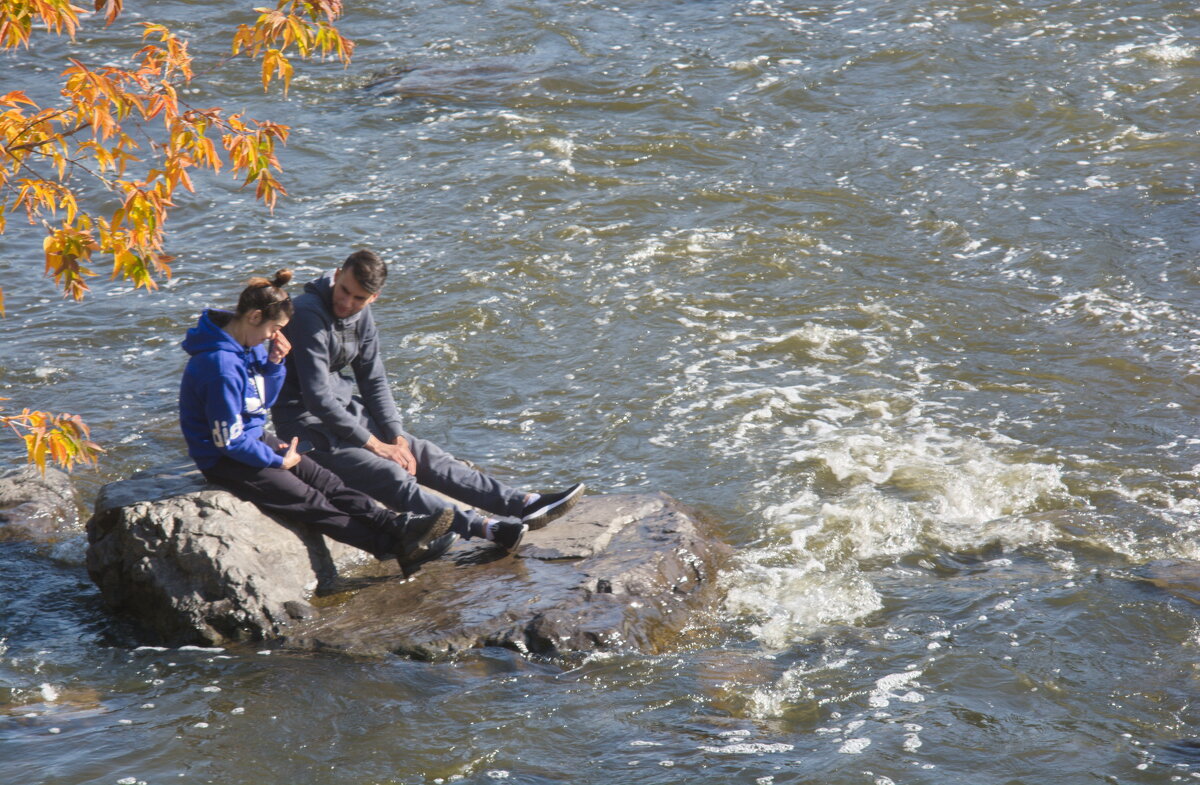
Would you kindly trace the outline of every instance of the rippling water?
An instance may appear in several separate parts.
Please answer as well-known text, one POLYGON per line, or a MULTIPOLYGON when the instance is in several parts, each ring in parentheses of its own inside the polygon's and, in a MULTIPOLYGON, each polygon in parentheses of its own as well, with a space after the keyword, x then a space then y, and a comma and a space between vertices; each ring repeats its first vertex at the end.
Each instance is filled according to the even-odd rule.
MULTIPOLYGON (((9 316, 1 323, 0 390, 11 406, 42 405, 83 413, 110 452, 101 470, 75 476, 85 505, 102 482, 181 455, 173 402, 183 359, 176 342, 202 306, 228 304, 244 278, 287 265, 310 278, 362 245, 395 259, 393 279, 377 307, 395 387, 411 427, 524 487, 582 476, 597 493, 661 489, 710 515, 737 550, 718 636, 686 641, 674 656, 606 655, 570 663, 532 661, 496 649, 437 664, 263 651, 123 648, 82 568, 79 538, 51 548, 0 541, 0 760, 11 783, 382 783, 471 782, 953 783, 1172 782, 1198 777, 1200 626, 1194 606, 1132 580, 1138 566, 1156 558, 1197 558, 1200 475, 1196 196, 1200 12, 1185 2, 725 1, 384 3, 349 9, 343 29, 360 43, 352 67, 306 67, 286 99, 261 95, 253 65, 223 60, 200 77, 187 98, 292 124, 285 160, 290 198, 271 215, 221 176, 172 218, 176 276, 151 296, 101 280, 85 304, 63 303, 40 274, 40 239, 11 220, 0 253, 9 316)), ((76 46, 53 44, 0 61, 6 91, 23 85, 30 64, 52 75, 68 53, 103 61, 127 56, 118 38, 90 26, 76 46)), ((156 3, 151 17, 195 34, 194 53, 222 56, 238 12, 204 3, 156 3)))

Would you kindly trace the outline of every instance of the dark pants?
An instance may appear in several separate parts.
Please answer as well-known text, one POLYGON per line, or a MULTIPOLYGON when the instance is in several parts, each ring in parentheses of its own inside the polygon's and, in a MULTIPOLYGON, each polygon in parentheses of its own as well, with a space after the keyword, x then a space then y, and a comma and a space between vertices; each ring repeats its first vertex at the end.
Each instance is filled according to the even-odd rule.
POLYGON ((392 512, 376 504, 372 498, 361 492, 348 487, 335 475, 306 456, 301 456, 300 463, 291 469, 252 466, 222 457, 214 466, 201 470, 206 479, 229 490, 242 499, 254 504, 263 510, 309 526, 311 530, 384 559, 393 554, 397 545, 388 526, 395 516, 392 512))

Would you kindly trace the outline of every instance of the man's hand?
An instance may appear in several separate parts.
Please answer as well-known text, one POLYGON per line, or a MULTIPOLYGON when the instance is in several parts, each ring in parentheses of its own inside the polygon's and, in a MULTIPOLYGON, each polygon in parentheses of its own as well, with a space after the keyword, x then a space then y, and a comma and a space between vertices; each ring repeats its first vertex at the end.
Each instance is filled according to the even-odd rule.
POLYGON ((397 436, 393 442, 389 444, 380 440, 372 435, 364 447, 380 457, 396 462, 410 474, 415 476, 417 472, 417 462, 406 439, 402 436, 397 436))
POLYGON ((291 441, 286 453, 282 456, 283 460, 282 468, 290 470, 300 462, 301 456, 297 451, 299 441, 298 437, 294 437, 291 441))
POLYGON ((276 333, 275 337, 271 341, 270 348, 268 352, 268 361, 277 364, 281 363, 292 348, 290 343, 281 331, 276 333))

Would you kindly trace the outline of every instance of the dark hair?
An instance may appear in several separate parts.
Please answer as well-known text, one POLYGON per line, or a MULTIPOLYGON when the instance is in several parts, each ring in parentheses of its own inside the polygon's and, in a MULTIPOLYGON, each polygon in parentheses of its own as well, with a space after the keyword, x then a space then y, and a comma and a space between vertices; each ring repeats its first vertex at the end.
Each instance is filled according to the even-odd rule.
POLYGON ((265 319, 274 321, 285 315, 289 320, 294 310, 291 299, 283 287, 292 279, 292 271, 285 269, 277 271, 273 281, 259 276, 251 278, 239 298, 236 311, 236 316, 241 317, 254 310, 261 310, 265 319))
POLYGON ((387 264, 373 252, 368 250, 360 250, 351 254, 343 263, 341 270, 350 270, 357 282, 370 294, 376 294, 382 289, 387 277, 387 264))

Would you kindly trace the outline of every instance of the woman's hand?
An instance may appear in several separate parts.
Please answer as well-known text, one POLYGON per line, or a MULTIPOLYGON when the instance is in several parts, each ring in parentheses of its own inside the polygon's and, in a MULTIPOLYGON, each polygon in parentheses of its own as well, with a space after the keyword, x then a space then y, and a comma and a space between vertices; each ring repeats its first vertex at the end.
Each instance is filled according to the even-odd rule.
POLYGON ((297 451, 299 441, 298 437, 293 437, 287 450, 282 457, 283 461, 282 468, 290 470, 300 462, 301 456, 297 451))
POLYGON ((268 361, 277 364, 281 363, 290 351, 291 345, 285 335, 281 332, 276 332, 275 337, 271 340, 271 344, 268 353, 268 361))

